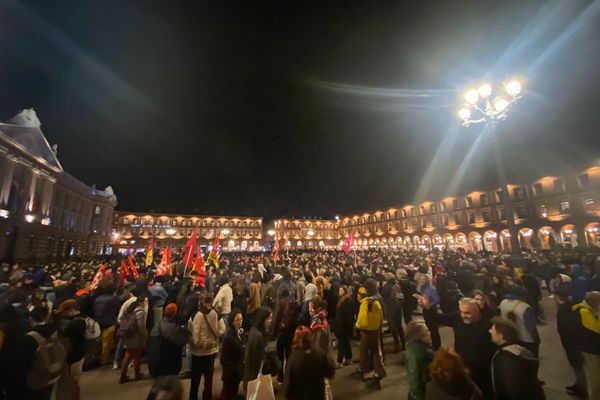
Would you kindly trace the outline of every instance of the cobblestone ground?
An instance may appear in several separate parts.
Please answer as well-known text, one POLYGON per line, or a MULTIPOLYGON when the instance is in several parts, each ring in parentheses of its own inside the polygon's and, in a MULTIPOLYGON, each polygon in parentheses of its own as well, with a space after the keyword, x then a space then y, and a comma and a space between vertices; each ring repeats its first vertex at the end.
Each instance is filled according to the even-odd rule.
MULTIPOLYGON (((541 362, 540 371, 540 377, 545 383, 544 387, 548 398, 552 400, 576 399, 567 395, 564 388, 573 383, 574 375, 568 364, 556 330, 555 323, 554 303, 552 299, 546 298, 542 301, 547 323, 538 326, 542 340, 540 351, 541 362)), ((363 383, 351 379, 349 375, 355 370, 356 364, 337 371, 335 376, 331 382, 335 399, 407 399, 408 386, 405 368, 402 363, 403 353, 393 354, 389 352, 386 356, 386 367, 388 375, 382 382, 382 391, 372 392, 366 389, 363 383)), ((119 400, 145 399, 152 384, 150 379, 118 385, 118 372, 105 367, 85 372, 82 378, 82 398, 88 400, 104 399, 119 400)), ((442 327, 441 332, 444 347, 453 344, 453 334, 451 329, 442 327)), ((214 380, 214 399, 218 398, 218 393, 221 387, 220 373, 221 369, 217 362, 214 380)), ((385 349, 391 352, 393 345, 392 338, 386 335, 385 342, 385 349)), ((355 358, 358 354, 357 342, 353 342, 355 358)), ((184 387, 187 393, 189 386, 189 380, 184 380, 184 387)), ((283 398, 282 393, 277 394, 278 399, 283 398)), ((147 373, 146 365, 142 370, 147 373)))

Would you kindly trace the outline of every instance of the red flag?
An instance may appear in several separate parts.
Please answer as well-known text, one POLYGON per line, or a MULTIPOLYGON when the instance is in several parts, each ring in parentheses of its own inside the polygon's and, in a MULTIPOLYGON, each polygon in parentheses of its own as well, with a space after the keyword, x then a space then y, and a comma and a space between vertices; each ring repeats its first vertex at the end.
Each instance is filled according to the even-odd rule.
POLYGON ((124 283, 126 277, 129 273, 127 265, 124 259, 121 260, 121 265, 119 269, 118 284, 120 286, 122 286, 124 283))
POLYGON ((343 250, 346 254, 347 256, 351 251, 353 245, 354 247, 354 237, 352 233, 351 232, 349 236, 346 240, 343 246, 343 250))
POLYGON ((139 278, 139 274, 138 269, 134 262, 132 254, 131 253, 128 257, 129 268, 130 270, 133 274, 136 279, 139 278))
POLYGON ((200 247, 198 247, 192 271, 196 271, 201 274, 201 271, 205 273, 204 265, 205 263, 203 257, 202 251, 200 247))
POLYGON ((170 247, 166 247, 168 248, 164 248, 161 250, 162 256, 162 258, 160 263, 156 271, 156 276, 164 275, 166 274, 170 274, 171 254, 170 247))
POLYGON ((196 227, 193 232, 189 239, 184 248, 183 255, 183 262, 186 267, 194 262, 193 261, 194 255, 194 251, 196 247, 197 237, 197 232, 198 228, 196 227))
POLYGON ((212 249, 207 258, 207 261, 212 261, 216 268, 217 267, 219 266, 219 258, 218 251, 219 245, 220 233, 218 233, 213 243, 212 249))
POLYGON ((196 271, 197 273, 196 281, 196 285, 203 287, 205 287, 205 283, 206 271, 202 251, 200 247, 198 247, 196 257, 192 271, 196 271))
POLYGON ((272 258, 275 262, 276 261, 278 257, 279 247, 279 239, 277 235, 276 234, 272 253, 272 258))
POLYGON ((106 265, 102 264, 101 264, 92 281, 90 288, 92 291, 96 289, 104 276, 104 273, 106 269, 106 265))

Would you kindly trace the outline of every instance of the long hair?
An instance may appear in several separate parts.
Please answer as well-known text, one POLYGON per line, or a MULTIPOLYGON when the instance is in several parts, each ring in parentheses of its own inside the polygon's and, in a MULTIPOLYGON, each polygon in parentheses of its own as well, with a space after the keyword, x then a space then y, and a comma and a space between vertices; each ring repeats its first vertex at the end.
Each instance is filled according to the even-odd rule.
POLYGON ((308 347, 311 343, 311 332, 309 328, 303 325, 299 325, 296 330, 294 335, 292 348, 295 350, 299 350, 304 347, 308 347))
POLYGON ((468 372, 464 363, 459 355, 444 348, 440 348, 435 354, 434 358, 429 367, 431 377, 442 390, 449 395, 461 398, 470 398, 473 388, 468 372))

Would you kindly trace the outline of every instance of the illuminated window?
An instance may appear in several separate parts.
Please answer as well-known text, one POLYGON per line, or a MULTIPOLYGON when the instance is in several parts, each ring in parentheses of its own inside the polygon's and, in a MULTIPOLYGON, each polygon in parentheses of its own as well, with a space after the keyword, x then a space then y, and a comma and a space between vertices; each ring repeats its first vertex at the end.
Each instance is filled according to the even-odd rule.
POLYGON ((579 176, 578 179, 580 187, 580 188, 585 189, 590 187, 590 181, 589 176, 587 173, 579 176))
POLYGON ((547 208, 546 205, 542 204, 538 206, 538 215, 542 218, 547 218, 548 216, 547 208))
POLYGON ((594 198, 591 196, 587 196, 583 197, 583 204, 586 211, 588 211, 594 208, 594 198))
POLYGON ((473 206, 472 198, 470 196, 466 196, 468 197, 465 197, 464 201, 465 203, 465 207, 468 208, 473 206))
POLYGON ((560 211, 563 212, 569 212, 570 210, 570 203, 568 200, 564 200, 560 202, 560 211))
POLYGON ((96 206, 95 209, 95 215, 99 215, 101 210, 101 207, 100 206, 96 206))

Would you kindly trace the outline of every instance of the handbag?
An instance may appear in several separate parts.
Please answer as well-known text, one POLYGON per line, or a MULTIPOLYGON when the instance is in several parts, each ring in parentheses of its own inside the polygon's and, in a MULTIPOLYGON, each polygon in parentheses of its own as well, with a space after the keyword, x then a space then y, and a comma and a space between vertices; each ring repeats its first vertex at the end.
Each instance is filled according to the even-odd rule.
POLYGON ((246 396, 246 400, 275 400, 275 396, 273 388, 272 379, 270 375, 262 375, 263 364, 261 361, 261 366, 258 375, 256 379, 248 381, 247 385, 246 396))

